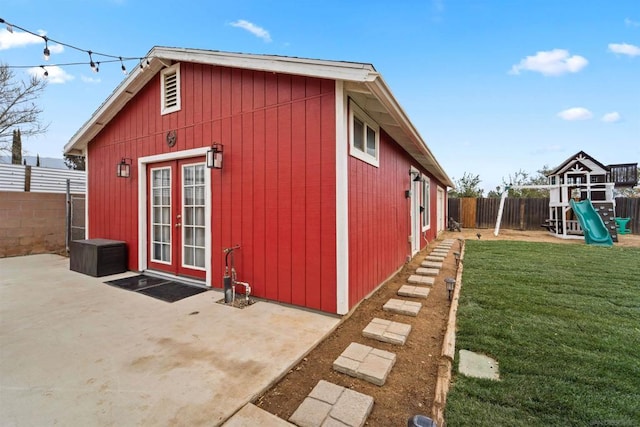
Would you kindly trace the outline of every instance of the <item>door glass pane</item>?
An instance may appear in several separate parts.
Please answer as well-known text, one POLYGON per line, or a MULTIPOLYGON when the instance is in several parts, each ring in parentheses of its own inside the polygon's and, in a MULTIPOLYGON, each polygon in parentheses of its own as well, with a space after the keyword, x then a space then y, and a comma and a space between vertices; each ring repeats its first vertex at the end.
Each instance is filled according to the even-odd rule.
POLYGON ((170 168, 162 168, 160 169, 152 169, 151 174, 151 192, 153 196, 151 202, 151 250, 152 261, 166 263, 171 263, 171 198, 171 183, 170 168))
POLYGON ((206 169, 204 164, 183 165, 182 201, 183 205, 183 229, 184 237, 182 253, 183 253, 183 266, 191 268, 204 269, 205 265, 204 261, 205 255, 205 220, 204 216, 205 208, 205 173, 206 169))

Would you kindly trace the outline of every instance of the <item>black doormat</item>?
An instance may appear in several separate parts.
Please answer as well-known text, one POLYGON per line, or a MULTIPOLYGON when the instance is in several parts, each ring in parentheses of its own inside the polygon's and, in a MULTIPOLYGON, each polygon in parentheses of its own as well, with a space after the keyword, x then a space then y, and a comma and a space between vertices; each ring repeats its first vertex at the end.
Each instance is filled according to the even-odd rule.
POLYGON ((106 284, 142 294, 171 303, 206 291, 207 289, 198 287, 175 281, 143 275, 139 275, 105 282, 106 284))

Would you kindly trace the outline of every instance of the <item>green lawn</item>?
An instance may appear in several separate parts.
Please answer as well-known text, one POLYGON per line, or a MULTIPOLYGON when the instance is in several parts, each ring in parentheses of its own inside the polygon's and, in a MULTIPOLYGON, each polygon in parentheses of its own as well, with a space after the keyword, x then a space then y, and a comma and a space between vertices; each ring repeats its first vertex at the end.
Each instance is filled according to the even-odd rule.
POLYGON ((465 252, 462 293, 460 300, 456 347, 486 354, 498 360, 501 381, 474 379, 457 374, 457 355, 454 372, 454 381, 448 396, 445 417, 449 426, 640 426, 640 248, 609 248, 575 245, 505 241, 468 241, 465 252))

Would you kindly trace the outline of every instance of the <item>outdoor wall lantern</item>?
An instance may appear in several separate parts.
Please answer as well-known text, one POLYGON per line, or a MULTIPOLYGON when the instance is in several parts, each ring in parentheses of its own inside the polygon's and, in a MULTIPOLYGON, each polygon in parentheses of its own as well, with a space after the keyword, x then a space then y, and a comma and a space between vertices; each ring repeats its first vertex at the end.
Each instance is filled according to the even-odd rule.
POLYGON ((413 182, 418 182, 422 181, 422 177, 420 173, 419 173, 413 178, 413 182))
POLYGON ((452 299, 452 295, 455 287, 456 280, 453 278, 447 277, 449 278, 445 278, 446 288, 448 292, 448 297, 450 301, 452 299))
POLYGON ((455 251, 454 254, 455 258, 456 266, 458 266, 460 262, 460 252, 455 251))
POLYGON ((223 145, 218 143, 213 143, 211 149, 207 151, 206 156, 206 164, 208 168, 218 169, 222 169, 222 165, 223 145))
POLYGON ((122 158, 119 164, 117 164, 117 177, 122 178, 128 178, 130 177, 130 173, 131 163, 132 159, 128 158, 122 158))

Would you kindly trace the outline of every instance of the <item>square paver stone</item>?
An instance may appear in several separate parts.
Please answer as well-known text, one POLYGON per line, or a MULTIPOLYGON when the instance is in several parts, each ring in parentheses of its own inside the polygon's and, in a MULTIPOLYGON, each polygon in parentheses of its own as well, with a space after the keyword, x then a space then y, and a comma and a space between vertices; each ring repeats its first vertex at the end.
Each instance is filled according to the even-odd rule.
POLYGON ((374 318, 362 332, 363 336, 392 344, 404 345, 411 330, 411 325, 398 322, 389 321, 384 319, 374 318))
POLYGON ((416 317, 423 305, 420 302, 403 300, 391 298, 383 306, 383 310, 394 313, 416 317))
POLYGON ((384 385, 387 377, 395 363, 396 355, 393 353, 377 349, 357 343, 351 343, 333 363, 333 369, 338 372, 344 373, 351 376, 365 380, 379 386, 384 385), (362 359, 362 354, 366 351, 366 356, 362 359))
POLYGON ((430 253, 433 254, 444 254, 446 256, 449 252, 449 250, 436 248, 430 253))
POLYGON ((442 262, 428 261, 423 261, 421 264, 422 267, 431 268, 442 268, 443 264, 442 262))
POLYGON ((288 420, 301 427, 330 427, 337 426, 360 427, 364 425, 373 407, 374 401, 372 397, 323 380, 320 380, 303 402, 288 420))
POLYGON ((435 280, 434 277, 425 276, 421 275, 411 275, 407 280, 410 284, 431 285, 433 285, 435 280))
POLYGON ((445 260, 445 256, 435 255, 429 255, 424 258, 425 262, 426 261, 443 262, 445 260))
POLYGON ((440 270, 436 268, 430 268, 420 267, 416 269, 416 274, 422 275, 425 276, 436 276, 438 275, 440 270))
POLYGON ((429 293, 429 288, 422 287, 418 286, 407 285, 403 285, 396 293, 400 296, 404 296, 418 298, 427 298, 429 293))

